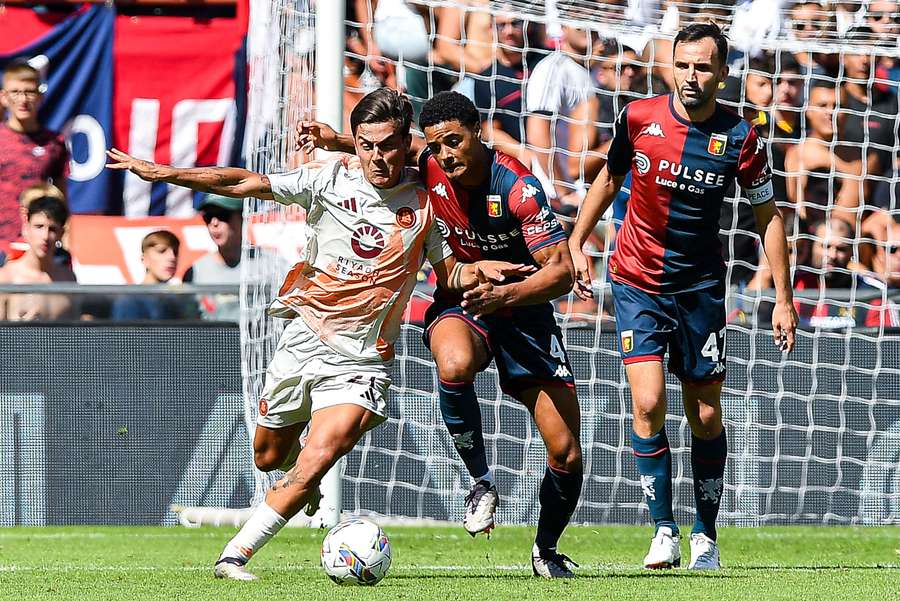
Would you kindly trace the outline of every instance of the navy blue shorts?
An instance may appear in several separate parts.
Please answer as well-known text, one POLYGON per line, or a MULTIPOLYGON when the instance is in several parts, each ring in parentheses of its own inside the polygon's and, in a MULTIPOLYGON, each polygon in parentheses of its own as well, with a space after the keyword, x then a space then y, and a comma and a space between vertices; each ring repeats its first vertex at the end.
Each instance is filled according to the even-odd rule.
MULTIPOLYGON (((430 337, 433 327, 442 319, 459 319, 465 322, 483 341, 488 352, 488 364, 492 356, 497 366, 501 389, 507 394, 515 398, 523 391, 531 388, 560 386, 574 388, 575 382, 571 366, 563 342, 563 337, 550 305, 518 308, 506 311, 501 315, 491 314, 477 319, 470 315, 466 315, 457 304, 449 305, 436 300, 426 312, 425 321, 424 343, 430 348, 430 337)), ((486 368, 486 364, 478 367, 480 371, 486 368)))
POLYGON ((668 350, 669 370, 683 382, 700 384, 724 381, 725 374, 725 327, 726 323, 724 283, 696 290, 673 294, 651 294, 629 285, 612 281, 612 291, 616 315, 616 324, 622 359, 626 365, 646 361, 661 361, 668 350))

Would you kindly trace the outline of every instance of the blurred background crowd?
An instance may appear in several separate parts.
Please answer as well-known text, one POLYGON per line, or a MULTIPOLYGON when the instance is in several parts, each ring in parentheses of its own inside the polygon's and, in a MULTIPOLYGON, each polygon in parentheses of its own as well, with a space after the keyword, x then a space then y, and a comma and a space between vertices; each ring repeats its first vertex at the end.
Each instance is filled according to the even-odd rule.
MULTIPOLYGON (((804 325, 822 327, 900 327, 900 212, 898 167, 900 95, 900 6, 892 0, 825 2, 770 0, 691 2, 656 0, 559 0, 552 2, 465 0, 451 4, 412 0, 346 0, 345 128, 350 109, 367 92, 384 85, 402 89, 412 97, 416 111, 433 93, 454 88, 471 98, 482 113, 484 141, 520 159, 538 175, 563 222, 571 223, 591 182, 602 167, 617 115, 630 100, 671 92, 671 40, 678 29, 694 21, 715 21, 728 32, 730 77, 719 98, 754 124, 769 144, 777 197, 789 229, 795 285, 804 325)), ((6 60, 0 97, 5 114, 0 130, 0 262, 0 284, 79 280, 66 240, 79 234, 68 222, 67 179, 70 156, 62 136, 41 124, 41 102, 47 90, 42 66, 26 55, 6 60)), ((242 233, 246 234, 240 204, 220 197, 197 197, 192 205, 209 234, 208 252, 188 265, 178 256, 181 238, 164 225, 142 235, 139 248, 144 284, 239 283, 242 233)), ((90 309, 46 295, 5 295, 0 303, 0 319, 69 318, 82 316, 146 319, 197 317, 235 319, 238 305, 185 296, 177 301, 116 300, 90 309)), ((721 237, 732 289, 743 293, 731 308, 731 320, 740 321, 761 313, 755 293, 772 287, 749 205, 736 188, 721 212, 721 237)), ((602 284, 606 258, 628 200, 625 192, 592 239, 597 284, 602 284)), ((560 300, 559 309, 574 320, 594 321, 612 311, 601 295, 600 305, 560 300)), ((423 292, 429 287, 427 272, 422 274, 423 292)), ((421 310, 414 307, 409 317, 415 322, 421 310)))

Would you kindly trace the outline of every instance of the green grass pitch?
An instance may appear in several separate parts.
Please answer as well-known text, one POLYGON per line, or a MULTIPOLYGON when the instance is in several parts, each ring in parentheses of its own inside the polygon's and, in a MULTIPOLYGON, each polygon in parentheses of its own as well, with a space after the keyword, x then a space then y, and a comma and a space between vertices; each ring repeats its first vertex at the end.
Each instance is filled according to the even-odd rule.
MULTIPOLYGON (((267 600, 438 599, 445 601, 456 599, 569 601, 579 599, 662 601, 678 600, 703 601, 780 599, 821 601, 844 599, 856 601, 900 599, 900 528, 803 527, 725 528, 720 533, 724 570, 714 574, 691 573, 684 569, 650 573, 637 568, 649 542, 650 528, 624 527, 572 527, 566 531, 560 549, 580 563, 579 578, 571 581, 541 581, 532 577, 528 561, 533 528, 501 526, 490 539, 470 539, 460 527, 390 527, 385 528, 393 544, 394 562, 388 577, 374 588, 339 587, 330 582, 318 566, 319 547, 324 531, 297 529, 283 530, 250 564, 262 580, 250 583, 217 581, 212 576, 211 564, 234 530, 230 528, 53 527, 0 529, 0 600, 194 600, 267 600)), ((682 553, 689 555, 687 540, 682 541, 682 553)))

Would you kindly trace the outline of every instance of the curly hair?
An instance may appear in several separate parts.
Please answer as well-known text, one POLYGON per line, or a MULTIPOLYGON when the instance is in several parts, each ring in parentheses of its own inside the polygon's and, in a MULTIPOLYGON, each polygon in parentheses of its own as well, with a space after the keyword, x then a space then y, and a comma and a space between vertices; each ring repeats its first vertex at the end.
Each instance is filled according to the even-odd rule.
POLYGON ((481 122, 478 110, 469 98, 457 92, 448 91, 438 93, 424 104, 419 119, 419 125, 421 130, 442 122, 451 121, 457 121, 461 124, 472 129, 476 128, 481 122))

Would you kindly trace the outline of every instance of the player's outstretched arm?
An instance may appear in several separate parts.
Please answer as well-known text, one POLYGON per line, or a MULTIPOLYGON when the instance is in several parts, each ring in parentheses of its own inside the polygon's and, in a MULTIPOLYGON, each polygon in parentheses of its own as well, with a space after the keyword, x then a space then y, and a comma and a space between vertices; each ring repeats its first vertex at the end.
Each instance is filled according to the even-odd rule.
POLYGON ((268 177, 241 168, 223 167, 178 168, 138 159, 114 148, 106 151, 111 161, 106 166, 111 169, 131 171, 146 181, 171 183, 198 191, 239 198, 254 197, 269 200, 274 198, 268 177))
POLYGON ((504 307, 522 306, 540 304, 553 300, 567 293, 573 287, 574 269, 566 240, 535 251, 532 255, 541 266, 535 273, 520 281, 498 286, 488 281, 480 281, 478 286, 464 294, 461 306, 465 311, 477 316, 488 314, 504 307))
POLYGON ((460 263, 452 255, 433 265, 438 282, 443 289, 460 292, 472 289, 482 283, 500 284, 513 277, 525 277, 537 271, 534 266, 522 264, 515 264, 503 261, 486 260, 473 263, 460 263))
POLYGON ((580 208, 577 219, 569 238, 568 244, 575 273, 574 280, 574 291, 581 298, 586 300, 593 297, 588 260, 583 251, 584 244, 594 229, 601 216, 605 213, 615 198, 624 180, 624 176, 614 176, 608 170, 607 166, 604 166, 593 182, 580 208))
POLYGON ((774 201, 770 201, 753 206, 758 233, 763 241, 764 250, 771 270, 776 292, 776 302, 772 317, 773 334, 776 345, 786 352, 793 350, 798 318, 793 302, 793 290, 791 285, 787 243, 783 218, 774 201))

